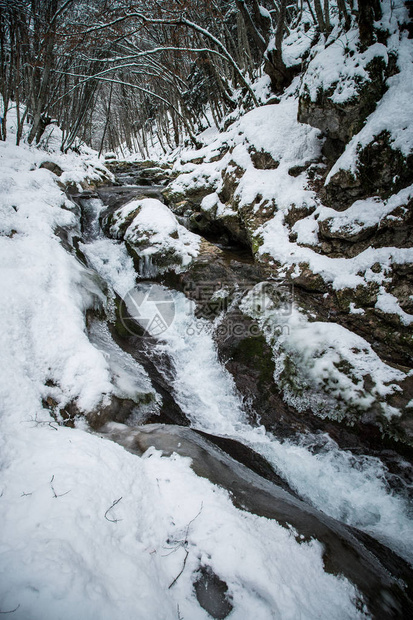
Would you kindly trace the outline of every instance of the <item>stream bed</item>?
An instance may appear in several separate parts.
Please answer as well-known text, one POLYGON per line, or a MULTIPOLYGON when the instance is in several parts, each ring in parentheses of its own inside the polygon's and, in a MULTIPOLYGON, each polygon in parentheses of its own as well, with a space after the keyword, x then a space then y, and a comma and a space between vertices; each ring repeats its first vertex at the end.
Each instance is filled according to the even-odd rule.
MULTIPOLYGON (((168 328, 143 338, 138 332, 121 333, 101 320, 92 320, 89 331, 92 342, 106 353, 140 390, 149 393, 151 386, 158 396, 143 407, 130 409, 130 414, 107 420, 96 432, 122 445, 131 452, 143 454, 151 445, 169 455, 174 452, 191 458, 196 473, 227 489, 236 505, 250 512, 288 524, 303 538, 318 538, 325 547, 325 566, 331 573, 342 573, 355 583, 364 594, 375 617, 405 617, 413 611, 409 595, 397 578, 411 586, 413 554, 412 516, 404 481, 400 482, 398 493, 389 482, 391 477, 384 463, 377 457, 343 450, 325 433, 310 433, 294 438, 279 438, 259 424, 259 411, 255 412, 257 423, 251 422, 251 408, 239 392, 233 377, 219 358, 214 331, 214 323, 197 314, 196 303, 179 290, 148 273, 138 273, 124 243, 106 237, 99 226, 102 213, 112 212, 135 198, 148 197, 161 199, 163 185, 132 185, 133 174, 126 173, 118 180, 129 184, 98 189, 98 194, 83 194, 75 198, 82 210, 82 238, 78 248, 88 266, 96 271, 107 287, 110 299, 124 300, 126 311, 133 317, 133 304, 149 299, 155 293, 174 310, 168 328)), ((225 260, 245 275, 253 262, 241 248, 224 248, 225 260)))

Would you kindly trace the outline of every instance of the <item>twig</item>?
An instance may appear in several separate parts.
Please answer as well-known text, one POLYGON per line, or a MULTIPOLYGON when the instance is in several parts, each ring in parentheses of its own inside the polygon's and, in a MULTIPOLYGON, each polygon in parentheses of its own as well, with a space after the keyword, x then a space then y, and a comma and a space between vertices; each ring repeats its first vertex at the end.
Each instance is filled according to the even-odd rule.
POLYGON ((105 513, 105 519, 113 523, 118 523, 116 522, 123 520, 121 519, 111 519, 107 517, 108 512, 116 506, 122 499, 122 497, 118 498, 120 499, 115 500, 105 513))
POLYGON ((173 586, 177 581, 183 572, 185 568, 186 563, 189 553, 189 552, 186 548, 185 550, 186 555, 185 557, 181 571, 179 573, 168 587, 168 589, 172 588, 173 586))
POLYGON ((53 430, 58 431, 58 428, 52 425, 57 423, 56 421, 38 420, 36 419, 38 418, 32 418, 29 420, 25 422, 34 422, 36 426, 46 425, 53 429, 53 430))
POLYGON ((57 494, 55 490, 53 485, 54 475, 53 475, 50 481, 50 485, 54 495, 54 499, 55 498, 61 497, 69 493, 72 490, 68 490, 67 492, 61 494, 57 494))
POLYGON ((19 609, 20 605, 19 603, 16 608, 12 610, 6 611, 0 611, 0 614, 8 614, 13 613, 19 609))
POLYGON ((203 503, 202 501, 200 509, 193 519, 191 519, 187 525, 186 530, 185 538, 181 541, 177 541, 177 546, 169 553, 162 557, 166 557, 177 551, 178 548, 180 547, 184 548, 186 555, 180 572, 179 573, 168 587, 168 589, 172 588, 182 574, 185 568, 189 552, 187 548, 188 542, 189 529, 191 525, 198 517, 201 513, 203 509, 203 503))
POLYGON ((24 492, 22 492, 21 497, 30 496, 33 494, 32 492, 28 493, 24 492))
POLYGON ((185 541, 187 542, 188 532, 189 534, 189 528, 192 523, 196 520, 201 513, 203 509, 203 502, 201 502, 201 506, 200 509, 196 515, 192 520, 190 520, 187 526, 185 541))

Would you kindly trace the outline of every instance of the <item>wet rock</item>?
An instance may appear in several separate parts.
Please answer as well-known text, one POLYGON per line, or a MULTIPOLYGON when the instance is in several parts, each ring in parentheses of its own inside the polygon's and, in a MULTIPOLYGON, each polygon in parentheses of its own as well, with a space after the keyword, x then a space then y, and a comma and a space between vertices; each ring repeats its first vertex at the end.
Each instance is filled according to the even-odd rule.
POLYGON ((385 92, 386 66, 381 57, 376 57, 367 65, 366 69, 369 74, 370 79, 358 84, 358 94, 347 102, 340 104, 334 103, 332 96, 338 84, 334 84, 326 91, 319 90, 316 100, 312 101, 305 89, 299 100, 298 122, 306 123, 323 131, 329 140, 328 148, 323 153, 330 158, 331 164, 340 156, 349 140, 360 130, 365 119, 375 108, 376 103, 385 92))
POLYGON ((146 187, 138 186, 125 186, 121 187, 111 186, 107 187, 98 187, 97 192, 102 201, 107 207, 102 213, 101 217, 102 227, 105 232, 107 232, 107 227, 108 219, 113 213, 113 212, 126 204, 132 200, 137 199, 142 199, 147 197, 160 199, 161 195, 161 187, 157 186, 146 187))
POLYGON ((228 437, 218 436, 195 429, 193 430, 204 437, 210 442, 216 445, 235 460, 241 463, 260 476, 274 483, 283 488, 293 495, 297 496, 295 492, 289 487, 288 483, 275 472, 273 468, 264 457, 257 453, 251 448, 236 440, 228 437))
MULTIPOLYGON (((265 480, 221 451, 215 446, 190 429, 163 425, 150 425, 133 429, 111 423, 99 432, 122 445, 132 453, 141 454, 152 446, 169 456, 174 453, 191 458, 191 466, 197 475, 204 477, 228 490, 232 501, 237 506, 258 515, 275 520, 286 527, 291 527, 305 539, 315 538, 323 544, 325 569, 335 574, 342 574, 358 587, 373 617, 384 619, 410 617, 413 612, 413 605, 410 594, 413 582, 411 569, 406 563, 385 547, 364 534, 359 535, 356 529, 347 527, 306 504, 271 482, 265 480)), ((225 584, 213 579, 215 583, 210 597, 214 600, 206 602, 214 613, 224 613, 225 584)), ((203 602, 206 598, 206 578, 200 587, 203 602)))
MULTIPOLYGON (((174 398, 167 380, 159 371, 158 367, 168 367, 168 359, 153 360, 152 356, 148 355, 148 348, 154 347, 155 341, 147 335, 143 336, 143 330, 132 318, 128 313, 125 303, 120 298, 116 298, 116 317, 109 327, 113 339, 122 350, 126 352, 144 368, 150 378, 154 390, 161 398, 158 412, 146 421, 151 422, 162 422, 186 426, 190 423, 174 398)), ((100 416, 96 421, 94 429, 100 428, 105 422, 100 416)), ((173 369, 168 368, 170 375, 173 369)))
POLYGON ((253 147, 249 147, 249 153, 253 164, 256 169, 264 170, 275 169, 279 167, 279 162, 274 159, 270 153, 263 151, 265 150, 258 151, 253 147))
POLYGON ((233 606, 228 595, 228 587, 226 583, 215 574, 210 566, 201 566, 196 576, 197 577, 194 583, 194 588, 197 599, 201 607, 207 611, 210 616, 218 620, 223 620, 231 613, 233 606))
POLYGON ((409 185, 413 182, 413 155, 406 157, 398 150, 392 147, 390 134, 384 130, 369 144, 360 149, 358 156, 357 170, 356 175, 346 170, 340 170, 332 176, 325 188, 325 197, 328 205, 339 211, 344 210, 356 200, 375 195, 385 198, 409 185))
POLYGON ((63 170, 56 163, 48 161, 47 161, 40 164, 39 168, 43 168, 48 170, 52 172, 54 174, 59 177, 63 174, 63 170))
POLYGON ((228 249, 223 248, 203 239, 200 246, 199 253, 186 270, 178 274, 166 274, 162 279, 166 284, 184 292, 187 297, 196 302, 196 315, 204 318, 213 320, 220 314, 226 311, 236 295, 244 289, 257 283, 263 278, 261 265, 254 265, 251 253, 243 247, 232 247, 228 249))
POLYGON ((86 418, 91 428, 97 430, 107 423, 112 421, 127 424, 131 419, 144 421, 145 417, 149 418, 153 416, 153 412, 146 411, 143 416, 141 406, 146 409, 148 405, 154 404, 154 394, 148 393, 138 396, 137 394, 135 400, 126 399, 122 399, 115 396, 111 396, 110 403, 104 407, 101 407, 87 414, 86 418))

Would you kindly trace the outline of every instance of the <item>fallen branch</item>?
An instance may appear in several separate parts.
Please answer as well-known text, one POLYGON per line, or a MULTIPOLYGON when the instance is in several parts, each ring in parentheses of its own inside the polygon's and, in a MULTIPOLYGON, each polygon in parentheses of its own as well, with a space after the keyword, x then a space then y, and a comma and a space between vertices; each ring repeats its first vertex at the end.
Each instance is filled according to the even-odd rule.
MULTIPOLYGON (((203 503, 202 501, 200 509, 193 519, 191 519, 187 525, 186 529, 185 538, 182 540, 175 542, 177 543, 170 553, 164 555, 161 557, 166 557, 177 551, 180 547, 184 548, 186 555, 180 572, 179 573, 168 587, 168 589, 172 588, 182 574, 185 568, 189 552, 187 548, 188 544, 189 529, 191 525, 198 517, 201 513, 203 509, 203 503)), ((167 540, 168 545, 170 540, 167 540)))
POLYGON ((180 572, 179 573, 168 587, 168 589, 172 588, 173 586, 177 581, 183 572, 185 568, 186 563, 189 553, 189 552, 186 548, 185 551, 186 555, 184 560, 183 565, 180 572))
POLYGON ((16 608, 12 610, 6 611, 0 611, 0 614, 9 614, 13 613, 19 609, 20 605, 19 603, 16 608))
POLYGON ((31 418, 29 421, 34 423, 37 426, 47 425, 48 426, 54 430, 56 431, 59 429, 56 427, 52 425, 54 424, 58 424, 57 421, 53 421, 41 420, 37 420, 37 415, 36 418, 31 418))
POLYGON ((71 490, 66 491, 66 492, 61 494, 57 494, 55 490, 53 485, 54 475, 53 475, 50 481, 50 485, 53 492, 54 498, 62 497, 63 496, 68 494, 71 490))
POLYGON ((118 498, 120 499, 115 500, 112 504, 107 510, 104 515, 106 520, 113 523, 118 523, 116 522, 123 520, 121 519, 111 519, 107 517, 107 515, 111 509, 113 509, 122 499, 122 497, 118 498))

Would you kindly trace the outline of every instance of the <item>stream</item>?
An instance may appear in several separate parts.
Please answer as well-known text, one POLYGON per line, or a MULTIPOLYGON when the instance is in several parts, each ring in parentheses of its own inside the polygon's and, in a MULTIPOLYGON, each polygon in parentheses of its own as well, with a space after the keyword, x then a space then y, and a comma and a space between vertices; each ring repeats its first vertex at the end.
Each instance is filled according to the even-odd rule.
MULTIPOLYGON (((399 494, 388 484, 389 475, 383 462, 376 457, 343 450, 325 433, 315 433, 292 439, 280 439, 258 424, 251 424, 251 416, 232 376, 219 359, 211 321, 196 315, 196 305, 184 293, 151 277, 154 271, 137 273, 123 243, 107 238, 101 230, 99 219, 103 212, 113 211, 136 197, 162 198, 163 185, 133 184, 136 174, 132 169, 117 175, 118 184, 74 197, 82 212, 82 240, 77 246, 87 266, 96 271, 109 288, 109 296, 126 299, 128 291, 134 290, 136 295, 145 296, 153 285, 173 307, 174 316, 167 330, 143 339, 137 335, 122 336, 104 321, 96 319, 90 325, 90 340, 124 370, 129 380, 141 391, 155 390, 160 398, 125 419, 114 417, 95 431, 139 455, 152 445, 168 454, 174 452, 191 457, 195 472, 228 489, 235 504, 249 511, 290 525, 305 538, 316 537, 326 546, 325 565, 330 572, 346 574, 364 594, 375 617, 386 618, 407 617, 412 611, 410 598, 396 580, 401 577, 410 586, 413 582, 409 563, 413 562, 413 541, 410 506, 402 484, 399 494)), ((242 274, 252 261, 241 248, 223 247, 225 256, 242 274)))

